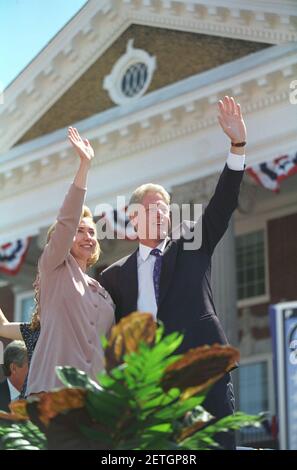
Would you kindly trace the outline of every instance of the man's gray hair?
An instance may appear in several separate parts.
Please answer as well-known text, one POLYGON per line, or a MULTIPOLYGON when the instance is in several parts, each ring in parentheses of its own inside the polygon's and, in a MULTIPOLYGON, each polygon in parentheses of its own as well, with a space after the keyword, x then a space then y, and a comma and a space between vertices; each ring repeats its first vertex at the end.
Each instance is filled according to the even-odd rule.
POLYGON ((4 356, 3 371, 5 376, 8 377, 11 375, 10 365, 13 363, 17 365, 18 367, 22 367, 28 359, 27 354, 27 350, 24 342, 19 340, 15 340, 8 344, 4 351, 4 356))
POLYGON ((165 203, 169 205, 170 203, 170 196, 163 186, 156 184, 150 183, 146 183, 136 188, 132 194, 130 198, 129 205, 130 206, 133 204, 141 204, 145 195, 150 192, 156 193, 160 193, 165 203))

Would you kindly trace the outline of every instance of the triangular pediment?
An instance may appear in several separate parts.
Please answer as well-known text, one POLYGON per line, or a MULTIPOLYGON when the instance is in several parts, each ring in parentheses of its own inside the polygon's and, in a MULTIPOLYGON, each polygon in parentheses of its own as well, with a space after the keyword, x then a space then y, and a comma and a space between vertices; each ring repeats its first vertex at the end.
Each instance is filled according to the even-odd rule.
POLYGON ((129 39, 135 39, 135 45, 157 55, 158 67, 147 93, 215 66, 250 53, 268 44, 273 45, 297 40, 297 13, 292 0, 275 3, 263 2, 261 9, 253 2, 226 0, 217 0, 214 7, 209 1, 183 0, 158 0, 154 1, 122 0, 111 2, 107 0, 89 0, 79 12, 53 39, 21 73, 4 92, 4 102, 0 109, 0 153, 5 153, 19 142, 30 139, 112 107, 113 103, 102 89, 102 79, 125 49, 129 39))
POLYGON ((169 30, 138 25, 131 25, 99 59, 93 64, 82 75, 20 139, 17 144, 30 140, 85 119, 115 106, 108 93, 103 87, 104 78, 109 74, 113 66, 125 52, 128 41, 133 38, 135 48, 142 49, 155 57, 157 66, 147 93, 154 91, 234 60, 267 47, 265 44, 229 38, 225 38, 208 35, 169 30))

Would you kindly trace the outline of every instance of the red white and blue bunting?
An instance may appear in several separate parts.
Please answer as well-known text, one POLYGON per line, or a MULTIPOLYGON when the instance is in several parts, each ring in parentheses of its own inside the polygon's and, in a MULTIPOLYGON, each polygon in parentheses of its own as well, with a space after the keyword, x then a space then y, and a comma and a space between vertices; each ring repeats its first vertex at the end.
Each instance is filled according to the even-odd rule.
POLYGON ((279 192, 280 188, 280 183, 292 175, 297 173, 297 151, 296 153, 282 156, 277 158, 270 162, 261 163, 248 168, 247 169, 248 174, 259 184, 266 188, 275 192, 279 192))
POLYGON ((16 275, 20 270, 24 262, 29 246, 30 242, 30 237, 25 239, 19 239, 14 242, 3 244, 5 245, 0 246, 0 272, 10 275, 16 275))

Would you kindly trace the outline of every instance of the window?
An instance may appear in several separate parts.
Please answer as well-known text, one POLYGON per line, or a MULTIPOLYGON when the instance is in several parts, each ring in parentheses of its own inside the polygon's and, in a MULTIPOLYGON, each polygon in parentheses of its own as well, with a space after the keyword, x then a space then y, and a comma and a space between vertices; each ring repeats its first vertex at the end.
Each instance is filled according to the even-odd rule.
POLYGON ((152 56, 145 50, 134 48, 133 44, 133 40, 128 40, 126 52, 116 61, 109 75, 105 76, 103 83, 103 89, 107 90, 111 100, 116 104, 121 105, 135 101, 145 94, 149 87, 156 69, 156 57, 152 56))
POLYGON ((148 68, 146 64, 138 62, 138 63, 131 65, 126 71, 122 79, 121 89, 124 95, 128 97, 133 97, 139 94, 145 86, 147 81, 148 73, 148 68))
POLYGON ((239 409, 249 414, 257 414, 257 413, 269 410, 268 387, 268 365, 267 361, 258 362, 239 366, 239 378, 240 394, 239 409))
POLYGON ((34 291, 29 291, 18 294, 17 293, 16 300, 15 320, 19 322, 30 322, 34 308, 35 304, 34 297, 34 291))
POLYGON ((266 417, 263 421, 260 427, 245 427, 240 430, 237 440, 239 445, 255 447, 257 448, 262 447, 274 448, 276 444, 273 428, 275 418, 275 414, 272 359, 271 355, 260 355, 256 358, 247 359, 240 364, 239 371, 239 401, 238 405, 239 410, 248 414, 255 415, 261 412, 267 413, 266 417))
POLYGON ((237 292, 238 300, 247 299, 260 296, 265 295, 266 291, 265 274, 265 254, 264 231, 263 230, 241 235, 236 237, 236 261, 237 283, 237 292))

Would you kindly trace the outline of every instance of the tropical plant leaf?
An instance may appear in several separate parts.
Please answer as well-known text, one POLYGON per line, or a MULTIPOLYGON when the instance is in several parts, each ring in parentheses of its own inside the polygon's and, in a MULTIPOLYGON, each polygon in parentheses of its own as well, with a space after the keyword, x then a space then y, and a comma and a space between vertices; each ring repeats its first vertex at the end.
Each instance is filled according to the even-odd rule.
MULTIPOLYGON (((28 403, 35 403, 38 411, 38 417, 41 422, 46 426, 48 426, 51 420, 56 416, 66 411, 71 410, 79 409, 84 407, 87 390, 76 388, 68 388, 41 394, 28 399, 28 403)), ((30 414, 30 408, 28 408, 29 416, 30 414)))
POLYGON ((28 420, 29 418, 29 416, 27 410, 27 402, 25 399, 21 399, 21 400, 12 401, 9 405, 12 415, 16 416, 18 420, 28 420))
POLYGON ((108 391, 97 392, 97 393, 88 390, 86 402, 86 407, 89 415, 99 423, 109 426, 112 430, 116 424, 118 420, 120 420, 128 406, 128 403, 116 395, 108 391))
POLYGON ((17 422, 22 421, 26 421, 28 418, 23 417, 18 415, 19 414, 4 412, 0 411, 0 427, 2 424, 1 420, 8 421, 17 422))
POLYGON ((222 418, 214 423, 208 425, 201 429, 190 437, 186 438, 179 443, 185 448, 190 449, 197 449, 200 444, 204 443, 211 446, 218 446, 214 439, 215 434, 222 432, 226 432, 230 430, 237 430, 247 426, 252 426, 259 427, 264 417, 263 415, 254 416, 250 415, 240 412, 236 412, 235 414, 222 418))
POLYGON ((102 387, 88 376, 85 372, 69 366, 57 366, 56 369, 56 373, 61 382, 68 388, 83 388, 87 390, 99 391, 102 390, 102 387))
POLYGON ((108 449, 112 449, 113 445, 113 436, 107 432, 107 430, 106 426, 99 426, 97 422, 96 425, 95 425, 91 428, 85 425, 81 425, 80 428, 83 435, 89 439, 90 439, 98 443, 108 449))
POLYGON ((43 433, 39 429, 29 421, 25 423, 12 424, 4 428, 0 426, 0 444, 2 449, 7 450, 13 449, 14 450, 42 450, 46 448, 46 439, 43 433))
MULTIPOLYGON (((205 394, 200 394, 202 395, 195 396, 183 401, 180 400, 169 407, 156 411, 154 415, 156 419, 168 420, 166 419, 178 420, 194 409, 202 403, 205 398, 205 394)), ((186 425, 190 425, 187 422, 186 425)))
POLYGON ((111 333, 108 345, 105 350, 106 365, 106 369, 110 370, 122 363, 123 363, 125 355, 138 350, 140 342, 141 341, 151 345, 155 342, 156 328, 156 324, 153 317, 150 313, 143 313, 135 312, 130 315, 121 319, 119 323, 113 327, 111 333))
POLYGON ((46 393, 13 403, 10 413, 0 413, 0 446, 7 448, 34 449, 32 448, 67 449, 161 450, 206 449, 219 447, 215 441, 216 433, 245 426, 258 425, 260 418, 239 413, 216 421, 201 406, 206 397, 209 387, 233 367, 239 356, 237 350, 229 346, 213 345, 193 349, 182 355, 174 355, 184 339, 180 333, 173 333, 163 338, 164 326, 156 330, 155 322, 151 314, 134 313, 114 327, 106 348, 107 370, 100 372, 97 376, 98 383, 90 379, 85 373, 70 367, 57 367, 58 376, 66 388, 46 393))
POLYGON ((202 407, 198 406, 184 418, 184 423, 189 423, 188 427, 183 427, 180 431, 175 437, 177 442, 181 442, 195 433, 202 428, 213 419, 213 416, 202 407))
POLYGON ((17 400, 10 403, 9 406, 10 412, 0 411, 0 427, 1 425, 1 420, 16 422, 29 420, 29 417, 27 411, 27 401, 23 399, 19 400, 17 400))
POLYGON ((186 399, 191 396, 196 394, 208 388, 223 376, 227 372, 231 370, 239 359, 239 354, 238 350, 228 345, 223 345, 215 344, 212 346, 204 346, 191 349, 178 360, 168 367, 162 380, 162 385, 165 391, 173 387, 178 387, 183 391, 182 395, 182 399, 186 399))

